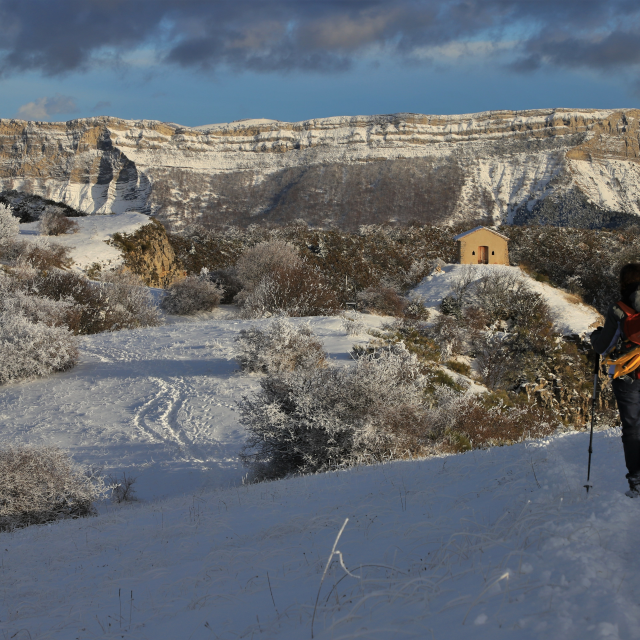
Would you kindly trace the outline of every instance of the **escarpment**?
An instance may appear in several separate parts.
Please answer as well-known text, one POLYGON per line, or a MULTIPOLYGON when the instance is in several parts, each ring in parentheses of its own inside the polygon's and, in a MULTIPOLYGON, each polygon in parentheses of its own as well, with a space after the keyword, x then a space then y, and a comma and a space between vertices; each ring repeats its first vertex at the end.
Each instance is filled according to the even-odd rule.
POLYGON ((323 118, 294 123, 265 120, 253 120, 191 128, 151 121, 130 121, 104 117, 53 123, 0 120, 0 190, 14 189, 60 201, 89 214, 137 210, 154 215, 178 227, 196 221, 206 224, 248 224, 261 221, 281 223, 299 219, 312 223, 354 229, 360 225, 390 221, 443 224, 481 218, 495 222, 553 221, 582 226, 616 225, 640 213, 640 110, 554 110, 508 111, 446 116, 411 114, 323 118), (553 215, 539 205, 551 195, 554 199, 553 215))

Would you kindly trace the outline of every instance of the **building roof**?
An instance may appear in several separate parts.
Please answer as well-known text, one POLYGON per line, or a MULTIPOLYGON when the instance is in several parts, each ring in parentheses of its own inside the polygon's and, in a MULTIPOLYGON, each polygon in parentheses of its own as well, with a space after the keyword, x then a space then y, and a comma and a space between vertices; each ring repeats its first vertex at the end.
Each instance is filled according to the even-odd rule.
POLYGON ((503 235, 492 229, 483 226, 479 226, 475 228, 457 235, 453 239, 457 241, 475 232, 483 229, 488 231, 508 241, 509 239, 508 237, 503 235))

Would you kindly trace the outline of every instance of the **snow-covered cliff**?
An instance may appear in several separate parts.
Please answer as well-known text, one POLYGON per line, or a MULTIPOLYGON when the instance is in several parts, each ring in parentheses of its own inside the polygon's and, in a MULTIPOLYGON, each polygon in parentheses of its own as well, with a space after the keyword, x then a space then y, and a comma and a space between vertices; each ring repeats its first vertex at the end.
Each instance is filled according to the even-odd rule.
POLYGON ((104 117, 53 123, 0 120, 0 189, 18 189, 59 200, 89 213, 140 211, 183 223, 203 216, 213 222, 287 221, 301 218, 311 222, 331 222, 347 227, 384 220, 446 222, 489 215, 498 223, 537 214, 536 204, 551 195, 557 201, 580 202, 583 206, 640 215, 640 110, 581 110, 557 109, 520 112, 505 111, 446 116, 407 114, 327 118, 290 123, 268 120, 251 120, 192 128, 152 121, 130 121, 104 117))

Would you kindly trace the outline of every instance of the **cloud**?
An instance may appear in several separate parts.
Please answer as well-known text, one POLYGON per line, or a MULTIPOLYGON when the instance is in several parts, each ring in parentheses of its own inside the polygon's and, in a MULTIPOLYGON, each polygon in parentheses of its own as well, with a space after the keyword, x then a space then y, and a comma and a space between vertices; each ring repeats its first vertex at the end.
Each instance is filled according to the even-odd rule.
POLYGON ((298 70, 332 73, 348 70, 356 60, 391 57, 421 61, 433 58, 459 62, 495 58, 518 73, 544 67, 585 68, 605 71, 630 69, 640 65, 640 4, 635 0, 387 0, 248 0, 216 2, 201 0, 0 0, 0 74, 8 75, 33 70, 52 76, 91 69, 106 64, 156 68, 168 64, 209 71, 224 67, 242 71, 279 72, 298 70))
POLYGON ((94 112, 100 111, 104 109, 109 108, 113 105, 110 101, 100 101, 96 103, 96 104, 92 109, 93 113, 94 112))
POLYGON ((40 121, 47 120, 52 116, 58 114, 69 114, 77 111, 76 103, 74 98, 56 93, 53 97, 42 97, 33 102, 30 102, 20 106, 15 117, 24 120, 36 120, 40 121))

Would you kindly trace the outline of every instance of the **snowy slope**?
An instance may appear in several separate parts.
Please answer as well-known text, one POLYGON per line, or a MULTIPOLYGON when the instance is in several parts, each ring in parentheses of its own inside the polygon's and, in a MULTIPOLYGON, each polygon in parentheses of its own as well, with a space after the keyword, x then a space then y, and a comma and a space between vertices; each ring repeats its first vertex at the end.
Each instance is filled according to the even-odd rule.
POLYGON ((100 517, 0 534, 0 633, 6 638, 56 639, 129 638, 143 640, 270 638, 293 640, 309 637, 322 574, 341 526, 349 519, 338 545, 350 577, 335 558, 321 587, 314 623, 315 639, 361 638, 387 640, 406 638, 447 640, 503 638, 561 640, 638 638, 640 634, 640 561, 637 551, 640 505, 624 497, 624 464, 617 431, 596 433, 592 491, 587 499, 584 488, 588 435, 584 433, 444 458, 404 462, 210 492, 199 492, 162 502, 122 508, 109 506, 100 517))
POLYGON ((556 327, 563 335, 572 334, 584 334, 591 331, 603 322, 603 318, 593 307, 577 301, 574 296, 551 286, 537 281, 529 276, 518 267, 514 267, 498 265, 444 265, 441 271, 428 276, 413 291, 425 297, 425 306, 437 310, 443 298, 451 292, 454 281, 464 273, 470 270, 474 271, 474 282, 478 281, 484 275, 493 271, 503 271, 507 273, 515 273, 525 279, 531 289, 541 294, 549 307, 556 327))
MULTIPOLYGON (((47 238, 53 243, 62 245, 70 249, 70 254, 74 262, 73 269, 84 270, 95 262, 105 266, 112 267, 122 263, 122 256, 120 251, 114 247, 110 246, 105 242, 116 232, 131 234, 142 226, 149 223, 149 217, 140 213, 131 212, 119 214, 73 218, 79 227, 78 233, 68 234, 47 238)), ((39 236, 38 222, 20 224, 20 237, 29 240, 39 236)))

